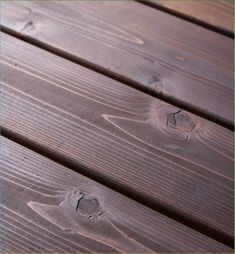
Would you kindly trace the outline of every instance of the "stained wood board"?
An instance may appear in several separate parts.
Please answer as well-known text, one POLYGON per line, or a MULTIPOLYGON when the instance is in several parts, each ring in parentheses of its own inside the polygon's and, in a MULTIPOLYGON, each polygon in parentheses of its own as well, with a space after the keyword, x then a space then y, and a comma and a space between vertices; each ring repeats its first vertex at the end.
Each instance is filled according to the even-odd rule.
POLYGON ((106 253, 123 252, 127 253, 176 252, 231 252, 231 249, 138 203, 93 181, 38 154, 5 138, 1 137, 1 192, 0 217, 1 227, 0 238, 1 244, 0 248, 1 252, 5 250, 13 252, 56 253, 99 252, 106 253))
POLYGON ((133 1, 15 1, 2 1, 2 24, 5 29, 35 43, 39 44, 64 56, 88 65, 121 79, 158 96, 201 112, 213 118, 217 118, 226 124, 233 125, 233 39, 227 37, 150 7, 133 1))
POLYGON ((147 0, 143 2, 149 2, 154 5, 167 8, 167 9, 183 15, 183 16, 190 17, 199 21, 209 24, 213 26, 229 32, 234 33, 234 0, 200 0, 202 1, 194 0, 189 0, 185 1, 181 0, 147 0))
POLYGON ((20 135, 53 154, 84 168, 89 174, 99 176, 104 182, 108 181, 134 193, 144 200, 148 200, 155 206, 161 205, 206 225, 230 237, 233 235, 233 132, 212 123, 113 80, 10 36, 3 34, 2 39, 2 99, 1 116, 3 128, 20 135))

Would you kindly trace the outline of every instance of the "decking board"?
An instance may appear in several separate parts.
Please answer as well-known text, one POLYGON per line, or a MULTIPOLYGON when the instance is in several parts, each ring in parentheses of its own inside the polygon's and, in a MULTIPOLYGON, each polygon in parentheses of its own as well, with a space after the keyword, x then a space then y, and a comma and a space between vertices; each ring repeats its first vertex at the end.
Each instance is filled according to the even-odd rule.
POLYGON ((68 161, 82 168, 91 175, 98 176, 105 182, 106 180, 127 190, 135 193, 143 200, 148 199, 155 206, 161 205, 209 227, 231 238, 233 234, 233 132, 168 104, 113 80, 10 36, 3 34, 2 39, 2 100, 1 115, 3 128, 21 136, 38 146, 46 149, 56 156, 68 161))
POLYGON ((145 89, 154 94, 204 113, 213 118, 217 118, 225 124, 233 125, 233 40, 227 37, 165 13, 132 1, 79 1, 30 1, 26 2, 20 1, 2 1, 2 21, 3 29, 14 33, 24 38, 72 59, 93 66, 103 72, 110 73, 118 78, 132 82, 137 86, 145 89))
POLYGON ((234 31, 234 0, 205 0, 201 1, 195 0, 189 0, 185 1, 181 0, 174 1, 174 0, 144 0, 145 2, 149 2, 158 7, 164 7, 169 10, 187 17, 191 17, 191 18, 213 26, 213 27, 221 29, 221 31, 226 31, 233 35, 234 31))
POLYGON ((233 252, 229 248, 146 207, 87 178, 5 138, 1 137, 1 173, 0 177, 1 187, 0 221, 1 225, 0 236, 0 252, 53 253, 102 252, 102 253, 127 252, 143 253, 160 252, 168 253, 173 252, 233 252), (78 210, 76 206, 82 192, 83 197, 78 205, 78 210))

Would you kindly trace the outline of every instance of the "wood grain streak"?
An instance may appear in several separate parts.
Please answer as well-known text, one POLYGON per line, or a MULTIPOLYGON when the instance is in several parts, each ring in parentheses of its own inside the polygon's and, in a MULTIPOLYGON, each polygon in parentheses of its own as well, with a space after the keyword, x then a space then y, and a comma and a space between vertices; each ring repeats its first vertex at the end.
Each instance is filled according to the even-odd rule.
POLYGON ((183 15, 188 16, 209 24, 229 32, 234 33, 234 0, 205 0, 201 1, 191 0, 184 1, 180 0, 175 1, 153 0, 148 0, 145 2, 150 2, 158 6, 162 6, 170 10, 174 11, 183 15))
POLYGON ((174 221, 99 184, 37 154, 1 136, 1 173, 0 177, 1 187, 0 221, 1 225, 0 236, 0 247, 1 253, 13 252, 42 253, 49 253, 106 252, 110 253, 117 252, 149 252, 168 252, 231 252, 231 249, 174 221))
MULTIPOLYGON (((40 146, 50 150, 53 154, 71 161, 76 165, 84 166, 90 174, 100 175, 105 183, 106 179, 144 197, 148 197, 154 205, 160 204, 211 227, 215 230, 231 237, 233 233, 233 132, 198 117, 110 79, 12 37, 5 34, 2 38, 2 104, 1 111, 2 127, 20 135, 40 146)), ((50 189, 50 184, 43 183, 44 190, 50 189)))
POLYGON ((87 1, 15 1, 3 1, 2 23, 4 27, 28 40, 39 42, 49 49, 79 62, 94 66, 103 72, 110 73, 124 80, 130 80, 140 87, 145 88, 151 93, 188 106, 227 123, 233 125, 233 40, 229 38, 185 21, 163 12, 151 8, 132 1, 96 1, 91 3, 87 1))

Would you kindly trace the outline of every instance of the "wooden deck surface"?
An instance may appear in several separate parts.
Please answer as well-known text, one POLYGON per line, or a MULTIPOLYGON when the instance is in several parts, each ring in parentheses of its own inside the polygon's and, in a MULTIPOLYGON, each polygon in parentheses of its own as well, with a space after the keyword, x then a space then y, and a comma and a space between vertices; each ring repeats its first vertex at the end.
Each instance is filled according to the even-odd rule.
POLYGON ((7 30, 24 38, 33 40, 37 44, 52 50, 75 61, 79 61, 107 73, 124 81, 129 82, 134 86, 148 91, 159 96, 199 110, 233 126, 233 40, 227 37, 200 27, 178 18, 132 1, 96 1, 91 4, 87 1, 59 1, 55 4, 51 1, 31 1, 25 2, 21 1, 11 2, 7 1, 2 4, 3 13, 2 18, 2 24, 7 30))
POLYGON ((233 39, 221 30, 233 32, 231 22, 233 10, 233 2, 216 1, 179 3, 160 1, 137 2, 126 1, 2 1, 1 63, 2 70, 1 89, 1 159, 0 252, 74 253, 78 252, 173 253, 233 253, 234 223, 234 207, 233 76, 233 39), (191 16, 217 27, 218 31, 188 19, 182 16, 191 16), (182 17, 172 14, 164 8, 181 13, 182 17), (209 10, 207 19, 199 10, 209 10))
POLYGON ((234 0, 201 0, 197 1, 191 0, 187 0, 187 4, 185 4, 185 0, 149 0, 145 1, 146 5, 149 2, 154 6, 158 8, 164 8, 164 10, 168 11, 173 14, 179 15, 183 18, 187 18, 193 22, 198 23, 201 25, 208 26, 215 29, 226 33, 230 35, 234 35, 234 0))
MULTIPOLYGON (((4 194, 1 201, 1 236, 6 242, 6 248, 13 247, 21 252, 60 252, 69 253, 97 251, 104 252, 135 252, 148 253, 157 251, 166 253, 173 252, 229 252, 230 248, 205 236, 138 203, 112 190, 35 153, 9 140, 2 139, 3 157, 1 161, 2 167, 1 184, 4 194), (81 199, 79 204, 76 203, 79 196, 81 199)), ((5 243, 2 248, 5 249, 5 243)))

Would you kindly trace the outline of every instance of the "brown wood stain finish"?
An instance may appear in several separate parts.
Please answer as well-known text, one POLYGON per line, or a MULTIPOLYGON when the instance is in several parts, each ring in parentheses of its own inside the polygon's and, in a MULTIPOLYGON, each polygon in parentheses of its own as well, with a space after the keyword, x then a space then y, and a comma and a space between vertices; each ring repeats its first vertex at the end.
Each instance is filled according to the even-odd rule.
POLYGON ((181 104, 193 110, 202 112, 212 118, 218 119, 225 124, 233 125, 233 39, 229 38, 163 12, 132 1, 74 1, 2 1, 2 24, 4 29, 21 37, 71 59, 96 69, 111 76, 130 83, 135 86, 173 102, 181 104))
POLYGON ((45 149, 56 156, 72 163, 86 173, 132 192, 143 200, 149 200, 155 207, 160 205, 183 215, 229 237, 233 236, 233 132, 129 87, 22 41, 7 35, 2 35, 2 64, 3 68, 2 83, 2 104, 1 111, 3 128, 22 136, 36 145, 45 149))
POLYGON ((195 19, 204 23, 209 24, 222 30, 228 31, 230 34, 234 33, 234 0, 205 0, 201 1, 195 0, 189 0, 185 1, 181 0, 173 1, 167 0, 148 0, 144 2, 149 2, 158 7, 160 6, 179 14, 186 15, 184 16, 193 18, 192 21, 195 19))
POLYGON ((1 137, 1 173, 0 177, 1 187, 0 221, 1 225, 0 236, 1 244, 0 248, 1 252, 32 253, 86 253, 91 252, 114 253, 118 252, 131 253, 154 253, 168 253, 175 252, 224 253, 233 252, 230 248, 215 241, 156 212, 87 178, 41 156, 13 142, 1 137))

